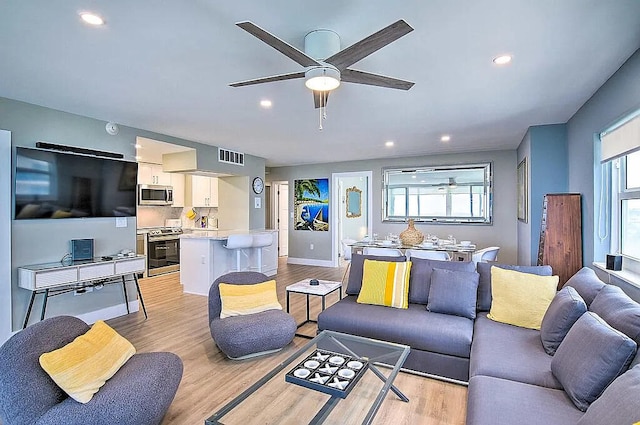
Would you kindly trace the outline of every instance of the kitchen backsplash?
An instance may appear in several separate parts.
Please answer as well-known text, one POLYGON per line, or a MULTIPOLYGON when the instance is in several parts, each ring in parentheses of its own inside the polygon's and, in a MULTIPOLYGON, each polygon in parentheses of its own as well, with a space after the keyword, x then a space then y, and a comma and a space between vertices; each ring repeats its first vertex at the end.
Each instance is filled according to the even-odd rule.
POLYGON ((187 218, 187 214, 192 208, 165 207, 163 206, 138 206, 137 215, 137 228, 150 227, 156 227, 165 226, 166 219, 180 219, 182 223, 182 227, 191 228, 200 227, 201 222, 200 217, 207 216, 208 227, 216 227, 218 212, 218 208, 195 208, 196 214, 195 219, 191 220, 187 218))

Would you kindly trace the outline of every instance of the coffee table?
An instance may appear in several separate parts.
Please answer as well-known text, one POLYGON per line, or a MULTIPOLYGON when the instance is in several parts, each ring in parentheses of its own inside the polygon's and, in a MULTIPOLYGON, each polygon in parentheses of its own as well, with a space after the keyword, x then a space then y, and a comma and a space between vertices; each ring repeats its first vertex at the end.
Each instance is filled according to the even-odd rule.
MULTIPOLYGON (((373 420, 390 389, 402 402, 409 402, 408 398, 394 386, 393 382, 404 363, 410 351, 409 346, 386 342, 332 331, 324 330, 281 363, 220 409, 205 421, 205 425, 300 424, 304 423, 319 424, 326 422, 341 424, 370 424, 373 420), (314 356, 319 350, 347 356, 351 359, 361 359, 368 363, 368 367, 345 398, 285 381, 285 376, 309 356, 314 356)), ((246 367, 251 368, 253 363, 246 362, 246 367)))
MULTIPOLYGON (((336 291, 339 291, 339 298, 342 298, 341 282, 333 281, 319 280, 319 285, 310 285, 310 279, 306 279, 290 285, 286 286, 287 313, 290 313, 290 293, 297 293, 306 294, 306 320, 296 326, 299 328, 308 323, 317 323, 317 320, 310 319, 310 295, 320 296, 322 300, 322 312, 325 308, 325 297, 330 294, 336 291)), ((294 335, 301 337, 310 339, 314 337, 297 333, 294 335)))

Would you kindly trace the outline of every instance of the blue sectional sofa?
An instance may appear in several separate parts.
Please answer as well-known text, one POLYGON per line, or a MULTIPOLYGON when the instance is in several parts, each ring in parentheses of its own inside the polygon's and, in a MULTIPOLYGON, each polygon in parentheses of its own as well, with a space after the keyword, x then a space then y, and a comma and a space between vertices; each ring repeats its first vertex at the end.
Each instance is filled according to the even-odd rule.
MULTIPOLYGON (((546 424, 564 425, 631 424, 640 421, 640 356, 635 348, 620 370, 608 371, 618 377, 597 394, 595 402, 578 407, 571 397, 576 397, 572 379, 576 378, 578 388, 591 385, 592 376, 597 377, 612 359, 598 357, 595 346, 605 344, 589 334, 592 326, 588 320, 605 320, 614 338, 623 339, 627 347, 640 345, 640 305, 629 298, 617 287, 603 283, 590 268, 583 268, 567 282, 583 300, 589 317, 580 317, 580 336, 575 325, 570 328, 571 340, 586 341, 580 356, 572 355, 569 348, 558 348, 555 355, 548 354, 542 344, 541 331, 517 327, 491 320, 486 316, 491 307, 491 266, 496 264, 478 263, 477 312, 475 319, 427 311, 430 281, 435 269, 443 268, 461 271, 475 270, 473 263, 412 259, 409 293, 409 308, 405 310, 357 303, 356 299, 361 287, 364 260, 406 261, 403 256, 395 259, 353 254, 346 292, 347 296, 321 313, 318 319, 318 331, 327 329, 409 345, 412 351, 404 365, 406 369, 451 380, 469 382, 467 425, 546 424), (594 354, 594 364, 579 363, 590 359, 585 353, 594 354)), ((502 268, 548 276, 552 274, 550 266, 522 266, 496 265, 502 268)))

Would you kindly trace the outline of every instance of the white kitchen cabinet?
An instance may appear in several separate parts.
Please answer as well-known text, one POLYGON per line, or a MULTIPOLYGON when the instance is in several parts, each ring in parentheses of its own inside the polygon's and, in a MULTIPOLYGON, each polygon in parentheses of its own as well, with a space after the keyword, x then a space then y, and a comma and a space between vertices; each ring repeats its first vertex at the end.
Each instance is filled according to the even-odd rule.
POLYGON ((196 207, 218 207, 218 179, 214 177, 210 177, 195 175, 190 176, 191 182, 190 186, 191 202, 191 206, 196 207))
POLYGON ((171 173, 164 173, 163 169, 161 164, 142 163, 138 163, 138 184, 159 185, 171 185, 171 173))
POLYGON ((170 184, 173 188, 173 207, 185 207, 185 175, 180 173, 169 173, 171 178, 170 184))

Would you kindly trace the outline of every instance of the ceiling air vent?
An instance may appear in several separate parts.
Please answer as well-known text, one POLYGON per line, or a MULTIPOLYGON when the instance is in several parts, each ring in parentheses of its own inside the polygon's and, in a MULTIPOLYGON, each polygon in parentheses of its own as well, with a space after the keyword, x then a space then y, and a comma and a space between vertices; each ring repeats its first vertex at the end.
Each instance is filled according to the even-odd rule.
POLYGON ((226 149, 218 148, 219 155, 218 156, 219 162, 227 163, 244 166, 244 154, 242 153, 232 151, 226 149))

